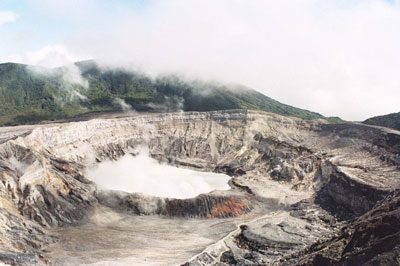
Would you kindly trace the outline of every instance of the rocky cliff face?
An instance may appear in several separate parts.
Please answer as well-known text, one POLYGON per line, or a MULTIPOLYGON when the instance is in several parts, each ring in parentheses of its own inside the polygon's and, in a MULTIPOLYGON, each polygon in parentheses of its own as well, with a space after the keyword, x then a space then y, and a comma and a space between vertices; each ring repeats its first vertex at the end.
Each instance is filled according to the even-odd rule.
MULTIPOLYGON (((54 228, 78 228, 93 221, 93 216, 102 205, 128 215, 158 215, 184 223, 190 219, 235 219, 238 228, 201 251, 195 250, 185 260, 194 265, 219 263, 244 265, 251 264, 296 264, 300 261, 308 265, 318 265, 320 259, 331 265, 358 258, 355 249, 372 250, 375 242, 367 240, 350 240, 347 232, 362 232, 362 238, 370 238, 382 225, 390 228, 390 237, 397 235, 397 206, 388 199, 397 199, 393 191, 400 187, 400 136, 397 132, 358 124, 328 124, 322 120, 306 121, 262 112, 235 110, 222 112, 154 114, 112 119, 100 119, 73 123, 2 128, 0 134, 0 217, 4 222, 0 230, 0 261, 20 265, 60 263, 60 258, 52 258, 46 249, 59 239, 49 233, 54 228), (86 178, 86 169, 104 160, 115 160, 128 153, 135 155, 144 145, 152 157, 173 165, 204 171, 222 172, 231 176, 231 191, 217 191, 186 200, 166 199, 112 191, 99 191, 95 184, 86 178), (342 247, 340 255, 332 251, 337 249, 342 247)), ((391 249, 394 244, 382 251, 376 251, 374 256, 364 257, 365 263, 375 260, 375 256, 391 249)), ((382 234, 377 237, 383 240, 388 234, 382 234)))

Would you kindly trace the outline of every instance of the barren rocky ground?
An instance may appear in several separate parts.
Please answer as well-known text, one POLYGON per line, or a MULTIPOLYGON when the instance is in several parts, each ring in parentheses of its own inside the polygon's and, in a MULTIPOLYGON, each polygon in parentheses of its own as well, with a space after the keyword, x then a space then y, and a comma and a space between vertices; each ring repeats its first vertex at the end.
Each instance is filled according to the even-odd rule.
POLYGON ((0 128, 0 262, 15 265, 213 265, 400 265, 400 213, 399 209, 400 163, 400 132, 354 123, 331 124, 323 120, 304 120, 255 111, 233 110, 229 111, 152 114, 45 125, 0 128), (87 176, 87 169, 105 160, 115 160, 129 153, 135 155, 144 145, 152 157, 175 166, 210 172, 225 173, 232 177, 229 182, 231 189, 227 191, 215 191, 189 199, 158 198, 134 193, 100 190, 87 176))

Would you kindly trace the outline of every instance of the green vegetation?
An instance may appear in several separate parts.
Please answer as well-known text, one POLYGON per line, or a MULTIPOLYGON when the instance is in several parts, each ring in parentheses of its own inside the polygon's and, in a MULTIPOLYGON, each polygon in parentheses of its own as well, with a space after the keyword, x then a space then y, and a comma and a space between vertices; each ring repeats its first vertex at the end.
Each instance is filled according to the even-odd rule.
POLYGON ((280 103, 254 90, 241 86, 231 86, 197 81, 187 82, 175 76, 165 76, 154 79, 139 73, 130 71, 120 68, 100 68, 95 61, 84 61, 76 63, 73 67, 77 73, 81 73, 83 79, 74 83, 68 74, 71 69, 67 67, 48 70, 43 68, 11 63, 0 64, 0 125, 12 125, 70 118, 90 112, 121 111, 122 107, 115 100, 121 99, 138 111, 152 111, 156 112, 184 110, 189 111, 205 111, 235 109, 246 109, 259 110, 308 119, 325 118, 319 114, 280 103), (83 80, 87 81, 87 86, 83 85, 83 80))
POLYGON ((400 112, 398 113, 394 113, 381 116, 378 116, 370 118, 364 121, 363 123, 367 124, 372 125, 382 126, 392 128, 398 130, 400 130, 400 112))

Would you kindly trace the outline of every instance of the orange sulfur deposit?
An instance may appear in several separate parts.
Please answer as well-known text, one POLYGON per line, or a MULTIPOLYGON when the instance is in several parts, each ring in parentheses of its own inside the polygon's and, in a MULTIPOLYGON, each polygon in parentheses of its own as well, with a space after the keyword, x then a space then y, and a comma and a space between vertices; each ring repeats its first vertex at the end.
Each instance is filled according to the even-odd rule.
POLYGON ((243 200, 236 198, 229 198, 220 203, 218 203, 213 206, 210 213, 209 212, 208 217, 212 218, 223 217, 228 217, 240 215, 247 213, 250 209, 249 205, 243 200))

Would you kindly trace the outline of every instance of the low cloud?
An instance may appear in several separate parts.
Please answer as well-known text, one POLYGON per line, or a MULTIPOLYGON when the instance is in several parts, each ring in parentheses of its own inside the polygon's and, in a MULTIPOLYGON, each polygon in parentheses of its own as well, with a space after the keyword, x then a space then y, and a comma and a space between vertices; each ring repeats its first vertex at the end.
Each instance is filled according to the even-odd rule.
POLYGON ((30 60, 38 64, 49 65, 79 58, 94 58, 111 65, 127 65, 132 64, 153 76, 162 73, 181 73, 190 78, 197 78, 246 85, 284 103, 318 112, 328 116, 338 116, 352 120, 361 120, 374 115, 399 111, 400 87, 400 36, 398 32, 400 25, 400 1, 372 0, 336 1, 314 0, 288 1, 256 0, 252 1, 232 0, 215 1, 211 0, 165 0, 143 1, 141 5, 126 4, 100 0, 75 1, 71 4, 65 4, 60 1, 44 0, 30 0, 46 12, 48 17, 73 25, 76 29, 61 42, 64 49, 57 49, 53 60, 49 49, 42 51, 49 60, 30 60), (77 19, 76 12, 87 14, 77 19))
POLYGON ((103 32, 99 33, 90 25, 75 33, 69 40, 71 49, 114 64, 127 64, 133 62, 147 72, 154 73, 174 72, 195 78, 215 80, 223 82, 244 84, 282 102, 321 113, 328 116, 340 116, 346 119, 359 120, 378 114, 400 111, 398 101, 400 97, 400 36, 398 32, 400 25, 400 9, 399 0, 391 3, 382 0, 360 1, 266 1, 262 0, 248 1, 193 1, 174 0, 170 1, 151 1, 148 7, 137 13, 132 10, 121 11, 111 23, 101 25, 103 32))
POLYGON ((80 61, 84 58, 73 55, 64 45, 58 44, 56 45, 52 45, 46 46, 38 50, 28 51, 22 54, 13 54, 7 56, 7 61, 27 64, 29 65, 40 66, 48 68, 52 68, 64 66, 73 64, 75 62, 80 61))

